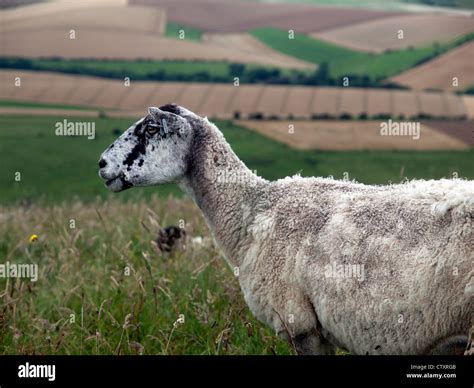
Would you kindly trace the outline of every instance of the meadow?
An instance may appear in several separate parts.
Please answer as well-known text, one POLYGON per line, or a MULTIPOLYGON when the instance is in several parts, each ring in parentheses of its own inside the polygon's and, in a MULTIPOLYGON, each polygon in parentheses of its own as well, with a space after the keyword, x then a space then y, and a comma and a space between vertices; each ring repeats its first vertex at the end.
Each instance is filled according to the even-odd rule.
POLYGON ((367 76, 375 80, 381 80, 392 76, 417 65, 474 38, 472 33, 443 44, 434 44, 426 47, 414 48, 385 52, 381 54, 372 54, 353 50, 322 41, 303 34, 295 33, 294 39, 289 40, 287 31, 271 28, 260 28, 251 31, 252 35, 259 39, 268 46, 276 50, 299 59, 318 64, 326 63, 329 67, 329 74, 334 77, 341 77, 351 75, 367 76))
MULTIPOLYGON (((97 162, 102 151, 121 133, 140 118, 68 118, 69 121, 94 121, 96 133, 94 141, 84 137, 70 137, 56 136, 54 130, 56 122, 62 122, 64 117, 36 116, 0 116, 0 195, 3 204, 14 204, 20 202, 54 203, 71 200, 91 201, 99 197, 103 199, 110 197, 97 175, 97 162), (15 172, 21 172, 21 181, 15 181, 15 172)), ((474 159, 474 150, 425 152, 359 151, 337 152, 312 150, 304 151, 292 149, 285 145, 227 121, 216 121, 237 154, 249 167, 265 178, 274 180, 299 173, 304 176, 331 176, 341 180, 347 171, 350 178, 364 183, 383 184, 398 182, 404 178, 434 178, 449 177, 456 172, 460 177, 474 178, 472 167, 474 159)), ((158 188, 143 188, 139 190, 129 190, 119 195, 121 200, 138 200, 150 197, 153 192, 165 198, 169 194, 182 195, 175 186, 163 186, 158 188)))
POLYGON ((231 354, 293 354, 292 349, 268 328, 256 321, 248 310, 240 293, 238 282, 211 243, 189 245, 171 255, 162 255, 152 242, 157 236, 160 225, 177 224, 182 219, 189 236, 204 236, 208 242, 208 233, 200 213, 189 200, 159 198, 155 196, 146 200, 124 203, 118 200, 96 201, 86 204, 79 202, 41 207, 34 205, 0 209, 0 223, 2 263, 38 264, 38 280, 0 278, 0 354, 150 354, 161 355, 184 354, 208 355, 231 354), (35 233, 39 238, 30 244, 29 237, 35 233))

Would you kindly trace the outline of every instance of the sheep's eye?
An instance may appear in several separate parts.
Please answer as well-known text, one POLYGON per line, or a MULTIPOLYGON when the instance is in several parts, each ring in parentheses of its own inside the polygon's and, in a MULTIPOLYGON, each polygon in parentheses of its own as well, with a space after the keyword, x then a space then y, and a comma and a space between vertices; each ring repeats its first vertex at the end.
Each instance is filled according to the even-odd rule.
POLYGON ((156 126, 148 125, 146 129, 147 133, 151 134, 155 134, 159 129, 158 126, 156 126))

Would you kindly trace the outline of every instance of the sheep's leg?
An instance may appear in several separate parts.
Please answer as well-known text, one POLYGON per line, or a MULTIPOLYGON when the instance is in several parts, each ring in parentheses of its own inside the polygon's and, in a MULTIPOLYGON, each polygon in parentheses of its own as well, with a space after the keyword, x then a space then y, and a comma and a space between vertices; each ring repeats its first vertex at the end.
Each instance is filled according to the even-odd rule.
POLYGON ((313 331, 299 334, 292 338, 292 340, 298 354, 303 355, 335 355, 335 346, 330 343, 324 338, 315 330, 311 330, 313 331))

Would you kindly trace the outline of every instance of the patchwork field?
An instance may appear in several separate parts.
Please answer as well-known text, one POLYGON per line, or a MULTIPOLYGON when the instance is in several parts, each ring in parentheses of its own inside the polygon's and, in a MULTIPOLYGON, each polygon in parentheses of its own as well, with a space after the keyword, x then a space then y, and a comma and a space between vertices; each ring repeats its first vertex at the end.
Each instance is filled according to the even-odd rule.
POLYGON ((162 9, 154 7, 130 6, 120 5, 108 7, 106 1, 102 7, 96 5, 89 8, 71 5, 69 9, 64 1, 58 3, 53 2, 51 6, 44 4, 33 5, 28 7, 0 12, 2 20, 2 41, 1 56, 31 58, 84 58, 129 59, 223 61, 264 65, 284 68, 311 69, 315 65, 284 55, 267 47, 263 53, 257 49, 265 45, 254 43, 241 50, 231 42, 224 44, 222 40, 218 43, 178 39, 178 36, 167 37, 163 35, 166 27, 166 16, 162 9), (70 30, 74 30, 75 38, 71 39, 70 30))
MULTIPOLYGON (((379 80, 393 76, 414 66, 423 61, 428 60, 438 55, 473 39, 474 34, 469 34, 456 38, 448 43, 442 43, 436 46, 432 45, 416 48, 410 48, 377 54, 358 51, 330 43, 302 34, 296 34, 293 40, 288 39, 288 32, 272 28, 262 28, 251 31, 252 35, 259 39, 268 46, 276 50, 299 59, 317 64, 327 63, 330 75, 338 78, 346 76, 365 76, 375 80, 379 80)), ((378 33, 374 31, 374 36, 378 33)))
POLYGON ((153 106, 171 102, 181 104, 198 113, 212 117, 227 119, 237 117, 244 119, 259 116, 263 118, 301 119, 365 115, 372 117, 390 116, 407 118, 422 116, 428 116, 440 118, 464 118, 472 114, 469 99, 466 107, 465 97, 447 93, 425 92, 415 92, 406 90, 388 89, 313 87, 266 85, 241 85, 237 87, 230 84, 163 82, 132 82, 129 86, 125 86, 122 80, 113 80, 82 76, 61 75, 56 73, 3 70, 0 74, 0 81, 4 86, 0 91, 0 99, 72 105, 115 111, 122 115, 132 115, 141 114, 147 106, 153 106), (21 77, 21 87, 14 86, 15 77, 21 77))
POLYGON ((432 89, 436 89, 448 91, 461 91, 474 84, 474 40, 459 47, 452 50, 441 56, 396 76, 391 78, 390 81, 410 88, 415 90, 432 89), (458 77, 458 86, 453 86, 453 77, 458 77))
MULTIPOLYGON (((380 121, 329 121, 322 120, 312 121, 264 121, 240 120, 237 124, 258 132, 268 137, 289 145, 290 147, 303 150, 309 150, 314 149, 332 151, 363 150, 415 150, 419 151, 436 150, 464 150, 474 146, 454 136, 449 132, 436 129, 450 124, 440 122, 432 126, 424 124, 420 125, 420 135, 418 140, 410 136, 381 136, 380 131, 380 121)), ((470 132, 468 125, 458 126, 457 131, 469 136, 470 132)), ((474 123, 470 122, 471 128, 474 123)))
POLYGON ((202 42, 217 47, 232 48, 232 49, 242 53, 248 53, 251 55, 268 57, 275 61, 275 66, 278 62, 278 67, 287 68, 285 67, 300 68, 315 68, 314 64, 295 59, 295 58, 284 54, 272 49, 248 33, 207 33, 202 35, 202 42), (292 67, 288 65, 293 64, 292 67))
POLYGON ((152 5, 166 10, 168 19, 179 24, 191 26, 209 32, 242 32, 261 27, 272 27, 287 30, 292 29, 299 32, 306 33, 338 27, 401 14, 397 13, 356 8, 320 7, 309 4, 260 3, 243 1, 189 0, 130 0, 130 4, 137 5, 152 5))
POLYGON ((165 60, 179 60, 224 61, 240 63, 248 63, 288 68, 306 69, 315 67, 298 59, 288 58, 277 52, 275 58, 270 55, 264 56, 257 52, 240 51, 231 47, 226 47, 219 45, 161 37, 151 34, 143 34, 118 31, 100 31, 100 33, 86 29, 76 33, 81 37, 74 40, 69 39, 67 32, 60 30, 43 28, 37 31, 26 30, 18 31, 8 31, 3 34, 4 44, 2 51, 3 55, 9 56, 31 58, 51 57, 72 58, 142 59, 165 60), (30 39, 33 34, 36 39, 30 39))
POLYGON ((314 37, 328 42, 355 50, 380 53, 386 50, 394 50, 412 47, 421 47, 429 45, 435 42, 445 43, 457 37, 474 31, 474 19, 470 17, 458 16, 460 17, 435 14, 412 14, 380 19, 334 29, 322 31, 310 34, 314 37), (403 39, 398 38, 398 30, 403 30, 403 39))

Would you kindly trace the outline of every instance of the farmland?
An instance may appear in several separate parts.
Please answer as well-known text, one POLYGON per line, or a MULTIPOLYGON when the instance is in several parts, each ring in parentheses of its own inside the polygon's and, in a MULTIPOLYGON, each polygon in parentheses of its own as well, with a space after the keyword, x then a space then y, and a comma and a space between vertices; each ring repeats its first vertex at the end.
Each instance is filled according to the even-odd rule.
POLYGON ((256 64, 287 68, 311 68, 315 66, 267 49, 264 56, 258 51, 241 51, 231 46, 216 45, 210 42, 205 43, 200 40, 201 31, 174 23, 167 23, 163 10, 153 7, 131 6, 127 7, 120 3, 108 6, 107 2, 99 6, 84 7, 77 5, 67 6, 67 2, 55 2, 51 4, 40 4, 32 6, 25 11, 21 8, 2 12, 2 56, 29 58, 85 58, 134 60, 138 59, 186 61, 221 61, 256 64), (178 33, 181 28, 186 32, 185 39, 179 39, 178 33), (130 23, 130 20, 141 21, 138 23, 130 23))
POLYGON ((422 47, 431 45, 435 42, 446 43, 456 38, 474 31, 474 20, 469 17, 460 17, 435 14, 413 14, 409 15, 386 18, 319 32, 311 34, 315 38, 350 49, 370 52, 381 53, 387 50, 397 50, 412 47, 422 47), (401 40, 398 35, 399 31, 404 32, 401 40))
POLYGON ((335 77, 342 77, 352 75, 366 75, 374 79, 383 79, 399 73, 452 48, 472 39, 474 34, 470 34, 456 39, 449 43, 419 48, 407 49, 377 54, 372 54, 348 49, 315 39, 306 35, 296 34, 293 40, 288 39, 288 32, 271 28, 264 28, 251 31, 253 35, 272 48, 305 61, 320 64, 324 62, 329 64, 329 73, 335 77))
POLYGON ((131 0, 130 5, 145 5, 157 7, 166 11, 168 20, 183 25, 209 32, 229 33, 242 32, 261 27, 272 27, 287 30, 291 29, 303 33, 315 32, 315 25, 321 30, 382 18, 399 15, 399 13, 354 8, 322 7, 306 4, 259 3, 244 1, 223 1, 207 0, 187 1, 165 0, 131 0))
MULTIPOLYGON (((256 131, 268 137, 284 143, 296 149, 308 150, 313 149, 338 151, 359 150, 415 150, 419 151, 436 150, 466 150, 474 146, 454 137, 452 131, 444 133, 424 124, 420 125, 420 138, 415 140, 410 136, 389 137, 380 135, 380 121, 327 121, 323 120, 313 121, 258 121, 247 120, 238 122, 239 125, 256 131)), ((458 133, 464 133, 464 137, 467 141, 471 136, 471 132, 467 125, 459 125, 455 128, 458 133)), ((435 128, 450 126, 445 122, 438 122, 434 124, 435 128)))
POLYGON ((390 79, 390 81, 410 88, 415 90, 432 89, 444 90, 452 92, 465 89, 474 84, 473 56, 474 50, 474 42, 470 42, 450 51, 443 55, 421 65, 408 70, 390 79), (453 82, 453 77, 458 77, 458 82, 457 86, 453 82))
POLYGON ((181 104, 198 113, 212 117, 228 119, 237 115, 241 118, 250 118, 258 116, 265 118, 277 117, 283 119, 291 118, 304 119, 323 117, 336 118, 349 115, 354 118, 362 115, 372 117, 415 117, 463 118, 472 113, 466 109, 465 97, 446 93, 424 92, 417 93, 405 90, 388 89, 307 87, 267 85, 241 85, 237 87, 232 84, 161 82, 146 82, 132 81, 128 87, 122 80, 109 80, 92 77, 64 75, 8 70, 2 70, 0 74, 0 81, 4 86, 0 92, 0 100, 31 101, 56 104, 66 104, 136 115, 141 114, 145 107, 159 105, 170 102, 181 104), (14 78, 21 77, 22 87, 15 87, 14 78), (213 104, 219 100, 219 109, 213 104), (407 104, 407 99, 413 102, 407 104))
POLYGON ((129 59, 177 60, 224 61, 242 63, 248 63, 289 68, 309 68, 313 66, 296 59, 288 58, 282 61, 282 54, 277 53, 277 59, 267 56, 262 56, 257 53, 241 52, 230 47, 225 47, 187 40, 183 40, 156 36, 155 35, 103 30, 98 34, 92 30, 80 31, 81 39, 72 40, 61 30, 46 28, 34 32, 27 30, 5 32, 2 36, 4 43, 2 50, 4 56, 31 58, 51 57, 72 58, 129 59), (35 36, 35 40, 30 39, 33 32, 35 36), (114 43, 120 40, 120 46, 114 43))

